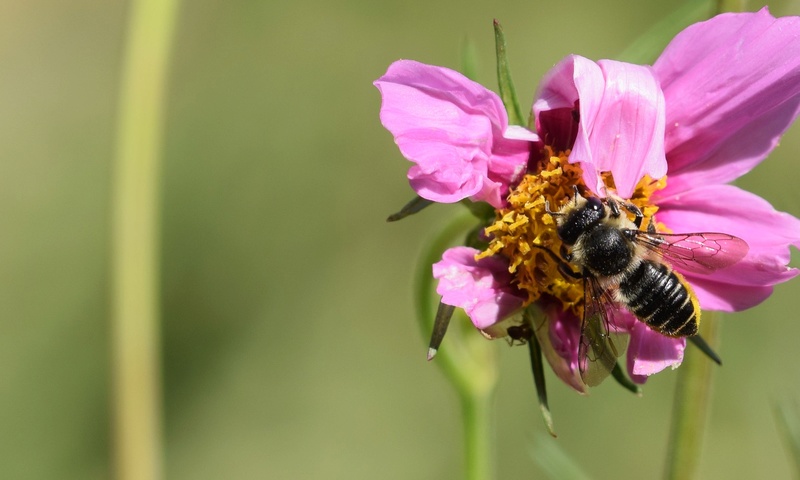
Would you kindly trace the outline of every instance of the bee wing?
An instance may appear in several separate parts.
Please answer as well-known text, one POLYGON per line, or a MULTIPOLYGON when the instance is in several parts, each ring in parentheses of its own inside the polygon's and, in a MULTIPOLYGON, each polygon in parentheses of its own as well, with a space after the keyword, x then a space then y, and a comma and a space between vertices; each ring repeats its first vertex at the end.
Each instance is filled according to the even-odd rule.
POLYGON ((735 264, 745 256, 749 250, 749 246, 744 240, 728 234, 707 232, 682 234, 653 233, 637 230, 633 230, 637 242, 666 259, 672 266, 688 272, 703 274, 709 274, 717 270, 735 264))
POLYGON ((618 358, 627 348, 627 336, 615 334, 616 325, 613 321, 615 306, 608 292, 603 289, 593 277, 587 275, 584 279, 584 317, 582 321, 578 360, 581 377, 585 384, 591 387, 598 385, 611 373, 615 366, 618 358))

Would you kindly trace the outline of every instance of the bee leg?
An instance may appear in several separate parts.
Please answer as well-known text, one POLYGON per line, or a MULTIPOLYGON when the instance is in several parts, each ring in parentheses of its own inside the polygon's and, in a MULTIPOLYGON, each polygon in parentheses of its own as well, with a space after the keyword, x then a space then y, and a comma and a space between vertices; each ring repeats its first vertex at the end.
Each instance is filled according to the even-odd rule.
POLYGON ((635 216, 634 223, 637 229, 640 229, 644 218, 642 211, 635 205, 631 203, 626 203, 622 206, 627 210, 635 216))
POLYGON ((656 233, 656 228, 654 220, 654 218, 651 218, 649 222, 648 221, 647 232, 652 234, 655 233, 656 233))
POLYGON ((571 258, 571 254, 567 252, 563 244, 561 253, 563 257, 560 257, 551 250, 542 246, 533 244, 532 247, 540 249, 550 256, 552 260, 556 262, 559 273, 565 278, 574 279, 579 279, 583 278, 582 272, 575 272, 568 263, 571 258))
POLYGON ((564 263, 559 263, 558 268, 559 273, 565 278, 569 278, 575 280, 584 278, 583 272, 574 272, 568 264, 564 263))
POLYGON ((619 218, 621 214, 618 203, 613 199, 607 197, 606 202, 606 203, 611 211, 611 217, 614 218, 619 218))

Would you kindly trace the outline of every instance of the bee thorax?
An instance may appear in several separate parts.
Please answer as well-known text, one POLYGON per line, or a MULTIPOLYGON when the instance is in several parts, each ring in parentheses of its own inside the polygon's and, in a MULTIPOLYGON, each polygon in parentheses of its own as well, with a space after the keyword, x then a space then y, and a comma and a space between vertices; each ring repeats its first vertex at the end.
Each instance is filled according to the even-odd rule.
POLYGON ((600 225, 582 235, 573 248, 572 253, 573 262, 587 269, 596 276, 607 277, 618 275, 630 267, 634 258, 635 246, 624 234, 620 229, 604 225, 600 225))

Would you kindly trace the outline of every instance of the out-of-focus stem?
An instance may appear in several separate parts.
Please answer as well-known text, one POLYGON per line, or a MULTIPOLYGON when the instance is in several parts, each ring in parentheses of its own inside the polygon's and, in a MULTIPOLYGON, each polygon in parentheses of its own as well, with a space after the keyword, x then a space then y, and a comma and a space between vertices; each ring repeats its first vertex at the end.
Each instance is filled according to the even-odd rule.
POLYGON ((159 317, 159 255, 160 163, 168 61, 175 25, 178 0, 133 0, 130 6, 129 19, 119 98, 112 200, 112 341, 113 461, 117 480, 148 480, 162 478, 162 426, 159 317))
MULTIPOLYGON (((492 344, 475 331, 472 326, 459 325, 460 315, 456 313, 444 342, 432 362, 438 364, 459 395, 462 411, 464 442, 465 479, 474 480, 489 480, 494 478, 495 459, 493 398, 497 380, 497 368, 492 344)), ((415 299, 417 317, 424 337, 431 335, 436 308, 431 265, 441 259, 442 252, 475 226, 475 217, 465 211, 446 225, 429 244, 420 257, 416 276, 415 299)))
POLYGON ((483 392, 473 392, 461 395, 462 414, 464 433, 464 444, 466 476, 466 480, 488 480, 494 478, 495 467, 493 464, 496 446, 495 446, 493 402, 493 390, 483 392))
MULTIPOLYGON (((718 366, 692 345, 687 345, 684 360, 679 370, 673 409, 673 417, 667 457, 665 478, 669 480, 688 480, 694 477, 701 456, 703 436, 707 423, 711 394, 713 372, 718 366)), ((721 326, 719 320, 720 315, 715 312, 705 312, 700 327, 699 332, 713 350, 718 350, 721 326)))

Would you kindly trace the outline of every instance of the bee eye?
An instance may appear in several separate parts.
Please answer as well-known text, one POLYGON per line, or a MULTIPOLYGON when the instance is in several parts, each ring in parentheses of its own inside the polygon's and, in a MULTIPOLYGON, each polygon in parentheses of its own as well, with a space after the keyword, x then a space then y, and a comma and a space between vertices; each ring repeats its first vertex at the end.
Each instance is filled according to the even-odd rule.
POLYGON ((595 197, 591 197, 587 199, 587 207, 592 210, 598 211, 602 210, 602 204, 601 200, 595 197))

